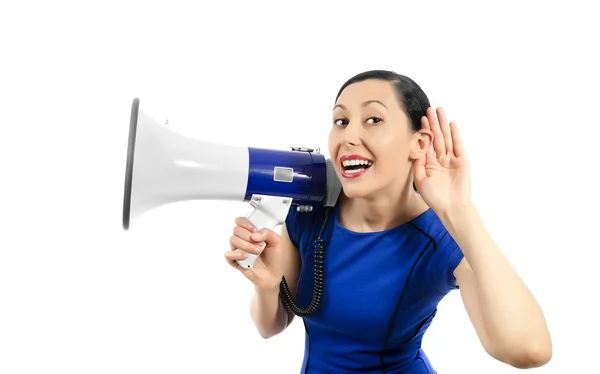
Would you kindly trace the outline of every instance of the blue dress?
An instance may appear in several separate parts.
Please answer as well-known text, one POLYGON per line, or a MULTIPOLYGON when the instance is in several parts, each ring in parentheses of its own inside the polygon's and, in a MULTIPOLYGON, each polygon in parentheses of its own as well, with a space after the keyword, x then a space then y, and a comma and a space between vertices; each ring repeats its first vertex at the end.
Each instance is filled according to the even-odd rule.
MULTIPOLYGON (((301 373, 312 374, 339 373, 434 374, 435 371, 421 347, 422 337, 436 315, 438 304, 445 295, 457 287, 454 282, 453 271, 463 258, 463 253, 431 208, 414 219, 397 227, 380 232, 364 233, 350 231, 339 224, 339 208, 335 206, 322 238, 328 238, 325 244, 324 275, 324 292, 320 310, 313 316, 304 318, 305 332, 305 350, 301 373)), ((316 208, 310 213, 297 212, 292 206, 285 223, 291 240, 301 253, 302 268, 298 282, 297 302, 300 307, 307 307, 312 300, 314 280, 314 245, 324 221, 324 208, 316 208)))

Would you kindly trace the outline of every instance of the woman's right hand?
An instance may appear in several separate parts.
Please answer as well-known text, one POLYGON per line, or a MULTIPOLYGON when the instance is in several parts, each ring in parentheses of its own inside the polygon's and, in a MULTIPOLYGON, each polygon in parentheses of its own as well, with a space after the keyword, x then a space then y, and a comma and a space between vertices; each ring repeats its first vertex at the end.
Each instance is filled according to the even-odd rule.
POLYGON ((224 256, 229 265, 237 269, 259 289, 266 291, 271 291, 278 290, 283 274, 282 266, 283 262, 280 236, 272 230, 266 229, 259 230, 246 218, 238 216, 235 220, 236 225, 233 230, 233 234, 230 238, 230 250, 225 252, 224 256), (256 260, 253 266, 249 269, 241 267, 236 260, 242 260, 246 259, 246 252, 259 255, 256 260), (234 251, 239 248, 243 251, 234 251), (264 249, 261 248, 267 243, 264 249))

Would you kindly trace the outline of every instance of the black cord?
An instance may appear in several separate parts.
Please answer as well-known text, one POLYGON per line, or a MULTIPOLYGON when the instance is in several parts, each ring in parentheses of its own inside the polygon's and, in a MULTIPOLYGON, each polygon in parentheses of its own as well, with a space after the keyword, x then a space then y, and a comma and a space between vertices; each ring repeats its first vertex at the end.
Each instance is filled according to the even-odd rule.
POLYGON ((312 316, 319 310, 323 296, 324 290, 324 265, 323 267, 325 249, 323 244, 324 242, 321 237, 327 224, 330 212, 331 212, 332 208, 328 208, 325 213, 325 220, 322 226, 318 237, 315 241, 314 278, 314 284, 313 297, 309 306, 305 308, 301 308, 294 299, 286 281, 285 276, 283 276, 280 285, 280 291, 287 307, 296 315, 303 318, 312 316))

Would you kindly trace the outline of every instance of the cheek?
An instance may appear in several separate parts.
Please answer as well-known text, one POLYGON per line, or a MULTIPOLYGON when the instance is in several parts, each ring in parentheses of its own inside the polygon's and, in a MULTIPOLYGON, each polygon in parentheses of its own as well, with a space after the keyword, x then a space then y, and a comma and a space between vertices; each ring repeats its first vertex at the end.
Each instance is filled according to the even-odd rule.
POLYGON ((405 163, 409 161, 409 157, 410 153, 409 146, 405 141, 401 141, 390 139, 383 142, 381 142, 374 153, 376 160, 380 167, 384 167, 387 169, 394 169, 396 170, 404 168, 405 163))
POLYGON ((336 138, 332 131, 331 132, 328 139, 328 148, 330 156, 334 159, 337 158, 338 148, 339 150, 339 143, 336 138))

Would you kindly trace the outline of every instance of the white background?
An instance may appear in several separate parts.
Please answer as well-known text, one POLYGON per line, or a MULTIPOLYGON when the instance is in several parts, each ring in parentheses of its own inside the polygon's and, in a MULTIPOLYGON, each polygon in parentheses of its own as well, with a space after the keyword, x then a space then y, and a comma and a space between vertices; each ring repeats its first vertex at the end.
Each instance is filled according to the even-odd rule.
MULTIPOLYGON (((349 2, 207 2, 127 2, 5 1, 0 7, 0 190, 0 373, 298 373, 304 346, 303 324, 298 320, 283 334, 265 341, 256 333, 248 312, 252 286, 222 260, 236 215, 244 215, 251 207, 239 202, 192 201, 163 206, 134 221, 130 231, 123 231, 121 221, 127 137, 132 98, 139 97, 144 111, 190 137, 227 144, 284 149, 294 146, 320 147, 325 154, 334 96, 342 83, 356 73, 372 69, 390 69, 414 78, 425 89, 434 106, 443 106, 462 131, 473 167, 473 195, 490 231, 543 306, 554 340, 554 358, 536 373, 597 373, 600 325, 596 305, 598 293, 598 164, 600 60, 597 55, 600 30, 591 1, 517 2, 349 2)), ((481 347, 462 306, 458 291, 445 298, 423 344, 439 373, 513 373, 518 371, 490 358, 481 347)))

